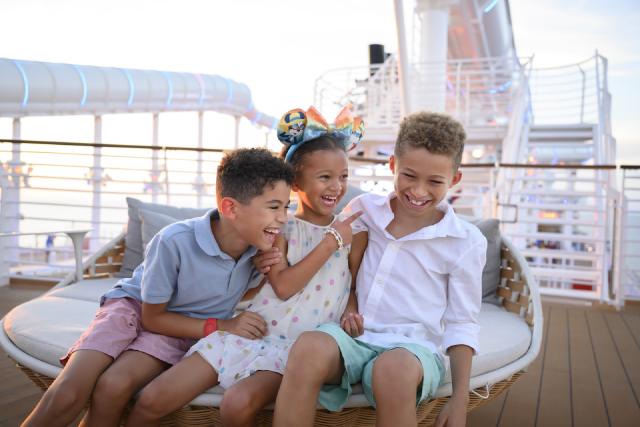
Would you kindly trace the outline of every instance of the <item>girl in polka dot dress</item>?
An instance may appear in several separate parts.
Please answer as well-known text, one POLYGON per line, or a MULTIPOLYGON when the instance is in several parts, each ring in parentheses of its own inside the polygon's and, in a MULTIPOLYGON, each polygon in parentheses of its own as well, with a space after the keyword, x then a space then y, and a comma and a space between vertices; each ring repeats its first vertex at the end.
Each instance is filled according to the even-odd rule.
POLYGON ((362 318, 357 313, 355 293, 350 291, 367 242, 366 233, 359 233, 352 243, 351 224, 361 213, 339 219, 335 214, 336 207, 346 192, 348 173, 347 155, 343 144, 330 136, 324 135, 305 142, 287 158, 292 146, 285 147, 283 154, 295 169, 293 189, 298 195, 298 203, 295 214, 290 213, 287 223, 276 238, 274 246, 281 255, 277 263, 271 265, 267 275, 267 281, 249 302, 246 309, 264 317, 268 331, 262 338, 249 339, 219 331, 204 338, 194 345, 185 357, 198 352, 217 372, 220 385, 227 389, 221 408, 221 416, 225 417, 225 412, 231 412, 236 422, 245 417, 250 425, 258 410, 275 400, 291 345, 302 332, 315 329, 320 324, 333 321, 341 323, 347 332, 355 336, 362 333, 362 318))

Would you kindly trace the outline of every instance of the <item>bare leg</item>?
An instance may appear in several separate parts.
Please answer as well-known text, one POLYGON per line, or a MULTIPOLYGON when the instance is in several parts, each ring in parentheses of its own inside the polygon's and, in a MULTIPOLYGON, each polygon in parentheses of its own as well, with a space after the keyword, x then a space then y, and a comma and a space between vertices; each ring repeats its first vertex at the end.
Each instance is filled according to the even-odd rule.
POLYGON ((107 367, 113 362, 113 358, 101 352, 93 350, 78 350, 71 355, 65 367, 45 393, 32 412, 25 420, 22 425, 24 427, 41 426, 54 427, 67 425, 77 418, 88 400, 98 378, 107 367))
POLYGON ((152 426, 159 425, 159 420, 164 416, 169 414, 182 407, 203 392, 218 383, 218 375, 211 365, 197 353, 194 353, 166 371, 149 383, 143 390, 124 426, 136 427, 141 426, 152 426))
POLYGON ((282 375, 269 371, 258 371, 253 375, 238 382, 226 391, 221 404, 220 411, 223 426, 228 427, 249 427, 256 425, 256 418, 259 411, 269 404, 275 401, 282 378, 282 375))
POLYGON ((124 410, 133 395, 150 381, 165 370, 168 365, 152 356, 138 351, 130 350, 124 352, 99 378, 94 389, 90 408, 80 425, 83 426, 88 425, 94 427, 118 425, 124 410))
POLYGON ((377 408, 376 426, 380 427, 389 426, 417 426, 416 409, 416 391, 423 378, 423 369, 418 359, 411 353, 404 349, 394 349, 384 353, 374 362, 373 371, 372 386, 377 408))
POLYGON ((291 350, 280 389, 277 396, 274 414, 274 426, 278 427, 293 426, 313 426, 317 399, 322 385, 326 383, 335 384, 340 382, 344 369, 339 349, 334 339, 329 335, 322 332, 313 331, 303 333, 298 339, 291 350))

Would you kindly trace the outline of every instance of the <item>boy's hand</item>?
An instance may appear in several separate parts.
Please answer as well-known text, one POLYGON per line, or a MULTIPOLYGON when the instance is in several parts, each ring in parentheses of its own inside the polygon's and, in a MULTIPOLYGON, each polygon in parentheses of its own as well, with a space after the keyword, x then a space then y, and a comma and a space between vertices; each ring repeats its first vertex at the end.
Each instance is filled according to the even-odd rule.
POLYGON ((468 394, 459 398, 452 396, 449 400, 443 407, 436 420, 435 427, 464 427, 466 423, 466 418, 467 412, 466 410, 468 402, 468 394))
POLYGON ((263 318, 259 315, 253 312, 244 311, 232 319, 218 319, 218 330, 223 331, 249 339, 254 339, 263 337, 267 332, 267 325, 263 318))
POLYGON ((364 332, 364 319, 362 315, 357 312, 352 311, 350 312, 345 312, 342 316, 340 321, 340 325, 346 333, 355 338, 363 334, 364 332))
POLYGON ((352 234, 351 223, 363 214, 363 211, 358 211, 353 214, 342 221, 338 220, 334 221, 331 226, 340 234, 343 240, 343 244, 346 246, 350 244, 352 240, 352 234))
POLYGON ((272 266, 278 263, 282 259, 282 255, 279 249, 275 246, 265 251, 258 251, 257 254, 252 257, 253 264, 259 272, 263 274, 267 274, 270 270, 272 266))

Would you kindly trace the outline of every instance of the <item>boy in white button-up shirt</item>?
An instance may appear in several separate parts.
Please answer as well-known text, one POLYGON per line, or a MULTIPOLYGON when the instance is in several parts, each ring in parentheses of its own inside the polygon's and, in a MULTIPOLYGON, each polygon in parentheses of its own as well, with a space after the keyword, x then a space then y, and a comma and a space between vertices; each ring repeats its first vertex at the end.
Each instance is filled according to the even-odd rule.
POLYGON ((434 113, 416 113, 406 118, 401 125, 390 167, 394 174, 394 192, 386 196, 366 194, 354 199, 344 210, 364 213, 354 224, 354 232, 368 231, 368 245, 356 279, 357 298, 351 298, 341 322, 342 328, 334 324, 321 325, 316 331, 303 334, 292 349, 276 404, 274 421, 276 426, 312 425, 317 398, 328 410, 339 411, 351 394, 351 384, 361 382, 367 399, 377 408, 377 425, 400 426, 416 425, 416 403, 433 396, 444 376, 443 354, 450 356, 453 390, 451 398, 441 411, 435 426, 461 426, 465 424, 471 361, 478 348, 478 318, 481 302, 481 279, 486 256, 486 240, 476 227, 459 219, 445 199, 448 189, 461 180, 459 168, 466 136, 462 125, 448 116, 434 113))

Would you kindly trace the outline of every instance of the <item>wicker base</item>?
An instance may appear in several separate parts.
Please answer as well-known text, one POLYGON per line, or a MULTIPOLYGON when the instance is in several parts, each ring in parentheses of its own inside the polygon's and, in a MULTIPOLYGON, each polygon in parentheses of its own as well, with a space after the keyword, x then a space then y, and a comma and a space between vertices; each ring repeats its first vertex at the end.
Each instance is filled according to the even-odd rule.
MULTIPOLYGON (((362 408, 349 408, 337 413, 319 409, 316 413, 315 426, 365 427, 375 425, 376 414, 374 409, 369 407, 362 408)), ((162 419, 162 425, 167 427, 174 426, 178 427, 185 426, 220 426, 221 422, 218 408, 214 407, 194 406, 187 406, 162 419)), ((491 386, 488 390, 481 388, 471 392, 467 408, 468 412, 477 407, 485 404, 499 395, 516 381, 524 373, 521 371, 491 386)), ((418 425, 422 427, 433 426, 440 411, 447 401, 449 397, 444 397, 422 403, 417 409, 418 425)), ((49 387, 53 379, 35 372, 21 365, 16 365, 39 387, 44 391, 49 387)), ((271 427, 273 413, 269 410, 264 410, 259 414, 258 427, 271 427)))

